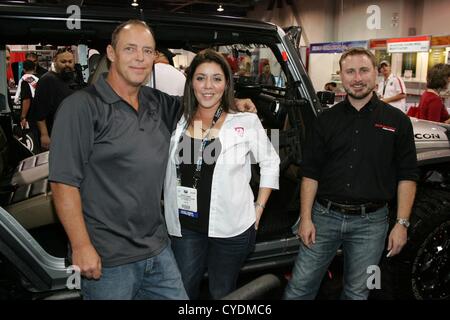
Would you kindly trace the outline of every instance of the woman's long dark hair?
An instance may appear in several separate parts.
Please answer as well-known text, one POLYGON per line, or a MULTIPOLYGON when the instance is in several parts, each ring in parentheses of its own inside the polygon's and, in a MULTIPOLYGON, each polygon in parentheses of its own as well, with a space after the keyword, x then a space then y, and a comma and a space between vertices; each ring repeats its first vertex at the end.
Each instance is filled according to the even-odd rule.
POLYGON ((223 96, 222 95, 221 106, 224 112, 236 111, 234 100, 234 90, 232 74, 229 64, 221 54, 211 49, 206 49, 199 52, 194 58, 187 70, 186 76, 186 80, 183 99, 184 116, 188 124, 191 123, 198 107, 198 102, 195 96, 192 83, 195 72, 199 65, 210 62, 219 64, 225 76, 226 84, 223 96))

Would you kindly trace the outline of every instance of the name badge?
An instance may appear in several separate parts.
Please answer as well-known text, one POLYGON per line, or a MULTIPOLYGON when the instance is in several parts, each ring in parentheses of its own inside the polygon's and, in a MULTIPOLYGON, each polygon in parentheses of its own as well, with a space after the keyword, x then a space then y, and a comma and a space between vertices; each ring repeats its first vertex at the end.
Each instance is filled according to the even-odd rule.
POLYGON ((179 214, 182 214, 194 218, 198 218, 197 205, 197 190, 193 188, 185 187, 181 186, 177 186, 177 201, 179 214))

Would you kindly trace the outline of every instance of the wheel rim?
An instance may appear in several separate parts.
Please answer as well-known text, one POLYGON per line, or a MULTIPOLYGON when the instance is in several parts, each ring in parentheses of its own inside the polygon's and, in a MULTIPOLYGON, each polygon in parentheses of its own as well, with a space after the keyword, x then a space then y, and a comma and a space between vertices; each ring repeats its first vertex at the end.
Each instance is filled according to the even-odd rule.
POLYGON ((419 299, 450 299, 450 221, 447 221, 436 228, 427 238, 419 250, 413 264, 412 273, 412 287, 415 297, 419 299))

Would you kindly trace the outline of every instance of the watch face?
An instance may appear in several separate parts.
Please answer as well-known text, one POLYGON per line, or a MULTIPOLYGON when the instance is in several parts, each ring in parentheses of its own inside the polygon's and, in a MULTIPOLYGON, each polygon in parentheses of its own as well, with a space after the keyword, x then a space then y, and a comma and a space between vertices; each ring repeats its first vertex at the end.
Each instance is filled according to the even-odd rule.
POLYGON ((406 227, 407 228, 408 228, 410 224, 408 220, 404 219, 398 219, 397 222, 402 225, 406 227))

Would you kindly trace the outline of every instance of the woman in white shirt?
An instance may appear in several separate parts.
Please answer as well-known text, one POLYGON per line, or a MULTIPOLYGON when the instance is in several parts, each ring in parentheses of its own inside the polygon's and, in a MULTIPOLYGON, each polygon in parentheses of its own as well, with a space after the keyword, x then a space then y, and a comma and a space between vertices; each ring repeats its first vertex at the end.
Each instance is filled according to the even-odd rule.
POLYGON ((268 138, 257 115, 252 113, 237 113, 234 108, 233 83, 232 73, 228 64, 222 55, 212 50, 208 49, 197 54, 188 69, 183 103, 185 111, 172 136, 164 189, 165 215, 168 231, 172 238, 172 247, 179 266, 187 293, 191 299, 196 299, 204 272, 208 271, 210 295, 218 300, 234 290, 240 269, 249 253, 253 250, 258 224, 272 189, 278 189, 279 167, 279 157, 268 138), (251 178, 251 160, 259 163, 261 176, 258 195, 256 201, 249 183, 251 178))

